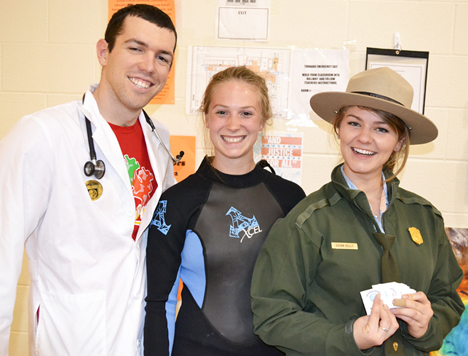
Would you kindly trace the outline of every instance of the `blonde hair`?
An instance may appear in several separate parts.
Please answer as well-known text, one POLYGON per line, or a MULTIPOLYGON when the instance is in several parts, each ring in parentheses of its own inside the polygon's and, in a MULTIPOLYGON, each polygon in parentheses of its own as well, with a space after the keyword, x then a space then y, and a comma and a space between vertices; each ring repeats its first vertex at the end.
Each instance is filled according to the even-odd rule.
POLYGON ((261 110, 262 119, 261 124, 265 130, 266 125, 270 125, 271 117, 273 116, 266 83, 265 79, 251 70, 244 66, 234 66, 226 69, 213 75, 208 85, 205 90, 199 110, 202 114, 204 127, 205 139, 205 146, 211 154, 213 151, 211 142, 207 129, 206 114, 208 114, 214 93, 219 86, 227 82, 234 81, 242 82, 250 85, 254 87, 258 94, 261 110))

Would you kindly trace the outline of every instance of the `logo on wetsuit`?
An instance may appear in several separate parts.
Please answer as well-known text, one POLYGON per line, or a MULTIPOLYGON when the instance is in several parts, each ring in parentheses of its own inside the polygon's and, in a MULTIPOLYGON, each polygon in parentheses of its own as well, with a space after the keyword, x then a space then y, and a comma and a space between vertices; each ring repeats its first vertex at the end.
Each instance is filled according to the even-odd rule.
POLYGON ((230 227, 230 231, 229 236, 235 238, 239 238, 241 243, 245 237, 250 239, 256 234, 262 232, 257 220, 254 215, 252 218, 248 218, 242 215, 240 211, 233 207, 231 207, 226 214, 231 216, 232 222, 230 227))
POLYGON ((154 215, 153 219, 150 224, 156 226, 159 231, 165 235, 167 235, 168 232, 171 226, 166 224, 165 219, 166 208, 167 204, 167 200, 163 200, 165 201, 160 201, 154 215))

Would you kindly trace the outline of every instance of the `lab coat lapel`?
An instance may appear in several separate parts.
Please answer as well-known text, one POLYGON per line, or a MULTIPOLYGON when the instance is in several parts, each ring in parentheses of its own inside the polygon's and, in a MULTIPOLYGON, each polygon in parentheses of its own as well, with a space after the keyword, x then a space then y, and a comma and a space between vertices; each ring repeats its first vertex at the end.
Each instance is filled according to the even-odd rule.
POLYGON ((91 93, 87 91, 85 102, 81 109, 83 113, 90 121, 92 125, 92 135, 95 147, 97 159, 102 159, 106 166, 106 170, 114 169, 123 181, 129 192, 133 195, 126 165, 120 146, 116 137, 111 128, 99 112, 96 101, 91 93))
POLYGON ((148 152, 149 157, 155 178, 158 185, 156 190, 151 198, 146 205, 144 215, 142 216, 141 225, 138 239, 149 224, 151 220, 162 191, 164 177, 163 175, 166 171, 165 167, 169 158, 165 152, 164 152, 160 142, 152 131, 146 120, 146 119, 142 111, 139 118, 143 131, 148 152))
POLYGON ((117 139, 110 126, 107 123, 96 129, 96 130, 93 134, 93 138, 104 156, 112 167, 117 173, 124 182, 130 192, 132 192, 131 187, 130 179, 128 173, 127 166, 117 139))

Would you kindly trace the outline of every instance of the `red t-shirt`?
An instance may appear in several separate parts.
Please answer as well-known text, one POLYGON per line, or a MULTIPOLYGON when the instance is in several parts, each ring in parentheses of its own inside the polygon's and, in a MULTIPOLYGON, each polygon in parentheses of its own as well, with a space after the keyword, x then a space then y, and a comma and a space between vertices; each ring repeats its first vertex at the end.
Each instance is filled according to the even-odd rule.
POLYGON ((140 225, 142 216, 144 212, 146 204, 149 200, 156 190, 158 185, 155 179, 151 165, 141 125, 138 119, 133 126, 127 127, 119 126, 109 123, 117 138, 127 165, 127 169, 132 187, 135 201, 136 215, 134 230, 132 236, 135 241, 137 234, 140 225))

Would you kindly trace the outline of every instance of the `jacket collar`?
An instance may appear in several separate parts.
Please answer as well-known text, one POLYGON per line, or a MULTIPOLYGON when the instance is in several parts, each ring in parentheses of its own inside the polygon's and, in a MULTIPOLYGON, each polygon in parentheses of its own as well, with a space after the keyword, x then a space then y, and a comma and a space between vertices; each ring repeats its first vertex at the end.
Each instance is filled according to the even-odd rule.
MULTIPOLYGON (((333 169, 331 176, 332 184, 334 188, 343 198, 347 200, 352 204, 358 207, 362 211, 371 217, 373 217, 369 204, 367 197, 363 191, 350 189, 342 173, 341 168, 343 165, 342 163, 333 169)), ((391 207, 396 195, 397 190, 399 185, 399 181, 396 177, 387 183, 387 191, 389 204, 389 208, 391 207)), ((390 171, 384 171, 384 175, 386 180, 394 174, 390 171)))

